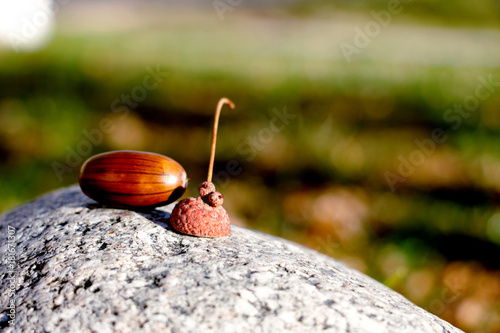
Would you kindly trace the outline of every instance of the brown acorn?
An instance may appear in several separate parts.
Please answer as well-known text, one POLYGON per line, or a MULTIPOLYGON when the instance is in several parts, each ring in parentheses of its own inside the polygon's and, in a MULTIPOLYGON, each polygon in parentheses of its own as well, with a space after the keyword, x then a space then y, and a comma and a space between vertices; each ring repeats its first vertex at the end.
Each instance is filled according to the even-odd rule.
POLYGON ((230 222, 229 217, 226 211, 222 206, 223 200, 222 194, 216 191, 215 185, 211 182, 212 178, 215 152, 218 121, 222 107, 225 103, 233 110, 235 105, 227 98, 221 98, 218 103, 214 120, 214 124, 212 136, 211 156, 209 166, 207 181, 200 184, 198 190, 200 197, 191 197, 181 200, 174 208, 170 216, 170 223, 175 230, 182 233, 194 236, 203 237, 223 237, 229 235, 230 231, 230 222))
POLYGON ((85 162, 80 171, 79 182, 81 189, 86 195, 100 203, 118 207, 137 208, 151 208, 168 204, 180 198, 185 192, 188 180, 185 170, 178 162, 168 157, 155 153, 135 151, 114 151, 93 156, 85 162))

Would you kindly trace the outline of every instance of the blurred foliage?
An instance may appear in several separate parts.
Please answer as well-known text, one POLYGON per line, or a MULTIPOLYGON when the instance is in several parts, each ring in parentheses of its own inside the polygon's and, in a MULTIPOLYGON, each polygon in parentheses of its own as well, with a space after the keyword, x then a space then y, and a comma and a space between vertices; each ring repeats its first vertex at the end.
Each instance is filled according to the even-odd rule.
POLYGON ((122 18, 119 8, 95 17, 78 16, 79 6, 61 9, 58 34, 48 48, 29 54, 0 51, 0 186, 3 192, 0 210, 6 210, 53 189, 77 182, 79 168, 85 159, 97 153, 118 149, 148 150, 171 156, 183 165, 191 180, 187 195, 192 195, 206 174, 213 113, 217 100, 224 95, 236 102, 235 111, 225 111, 221 117, 214 180, 224 197, 232 222, 291 239, 339 259, 381 281, 423 307, 455 325, 472 332, 500 332, 500 100, 499 23, 500 3, 490 0, 471 2, 460 0, 451 5, 444 1, 413 1, 349 63, 339 51, 338 41, 353 42, 353 26, 363 27, 373 10, 384 10, 387 1, 320 1, 294 4, 286 8, 234 8, 221 22, 215 12, 140 6, 122 18), (474 95, 482 77, 493 81, 491 95, 466 117, 460 117, 460 125, 445 118, 446 111, 474 95), (403 160, 409 161, 418 151, 423 158, 408 176, 395 183, 395 192, 387 181, 387 172, 397 174, 403 160), (441 128, 448 138, 425 151, 414 142, 428 142, 436 128, 441 128), (159 72, 158 86, 139 96, 145 78, 152 72, 159 72), (112 125, 109 131, 101 130, 103 119, 112 125), (242 169, 236 173, 231 161, 236 161, 242 169), (403 52, 414 43, 419 44, 408 53, 403 52), (125 109, 127 95, 133 99, 125 109))
MULTIPOLYGON (((392 2, 402 5, 403 9, 401 15, 408 20, 414 21, 418 23, 428 23, 446 25, 494 26, 498 27, 500 23, 500 13, 498 9, 498 1, 492 0, 485 0, 477 1, 472 7, 470 1, 464 0, 457 0, 452 3, 441 0, 401 0, 392 2), (405 6, 409 10, 404 10, 405 6)), ((389 1, 385 0, 315 0, 313 1, 300 1, 290 8, 292 13, 299 15, 307 15, 323 13, 326 17, 325 11, 329 10, 334 11, 339 10, 360 13, 367 13, 371 10, 383 10, 388 8, 389 1)))

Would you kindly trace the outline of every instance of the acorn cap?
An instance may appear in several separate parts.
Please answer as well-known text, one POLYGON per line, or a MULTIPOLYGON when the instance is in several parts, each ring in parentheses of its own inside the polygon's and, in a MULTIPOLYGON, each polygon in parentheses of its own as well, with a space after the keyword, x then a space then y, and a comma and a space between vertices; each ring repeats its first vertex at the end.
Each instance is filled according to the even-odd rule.
POLYGON ((201 237, 224 237, 229 235, 230 231, 230 222, 228 214, 222 206, 214 207, 205 203, 201 197, 194 198, 190 197, 179 202, 174 208, 170 216, 170 225, 177 231, 184 234, 201 237))

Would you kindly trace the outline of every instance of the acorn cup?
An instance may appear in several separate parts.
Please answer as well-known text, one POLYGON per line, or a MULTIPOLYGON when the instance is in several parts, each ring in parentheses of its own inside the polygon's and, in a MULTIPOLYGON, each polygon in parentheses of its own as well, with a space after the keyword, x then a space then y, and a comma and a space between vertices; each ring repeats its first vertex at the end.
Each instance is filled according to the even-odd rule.
POLYGON ((201 237, 224 237, 229 235, 230 231, 230 222, 229 217, 226 211, 222 206, 223 202, 223 195, 216 191, 215 185, 211 182, 212 178, 215 153, 217 131, 219 118, 222 107, 227 104, 230 109, 234 109, 234 104, 228 98, 221 98, 218 103, 215 115, 213 128, 211 153, 207 181, 201 183, 198 189, 200 197, 189 197, 178 202, 174 208, 170 216, 170 225, 177 231, 184 234, 201 237))

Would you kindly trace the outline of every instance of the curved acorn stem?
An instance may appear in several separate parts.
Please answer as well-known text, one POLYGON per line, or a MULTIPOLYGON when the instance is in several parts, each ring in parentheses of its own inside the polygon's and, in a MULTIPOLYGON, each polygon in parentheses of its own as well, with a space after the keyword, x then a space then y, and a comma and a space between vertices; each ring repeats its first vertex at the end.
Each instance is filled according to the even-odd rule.
POLYGON ((220 115, 222 108, 225 104, 227 104, 231 110, 235 107, 234 103, 227 98, 221 98, 218 103, 217 106, 215 115, 214 122, 212 137, 211 153, 208 173, 207 180, 209 182, 211 182, 213 173, 213 168, 215 156, 216 140, 217 135, 218 123, 220 115))

